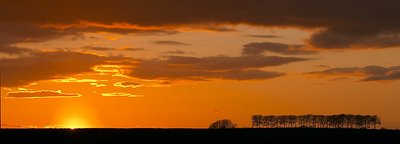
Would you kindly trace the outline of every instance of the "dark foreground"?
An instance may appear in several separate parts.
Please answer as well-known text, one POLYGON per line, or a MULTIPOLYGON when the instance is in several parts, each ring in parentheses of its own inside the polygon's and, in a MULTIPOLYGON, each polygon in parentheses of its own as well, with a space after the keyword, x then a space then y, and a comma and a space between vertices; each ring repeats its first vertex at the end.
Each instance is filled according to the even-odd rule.
POLYGON ((311 144, 315 143, 322 144, 400 144, 400 130, 376 130, 354 129, 275 129, 225 129, 220 130, 198 129, 73 129, 75 130, 67 129, 0 129, 0 144, 16 143, 21 144, 34 143, 38 143, 42 144, 47 143, 55 144, 64 143, 74 144, 79 143, 91 144, 106 143, 112 143, 116 144, 121 143, 150 144, 154 143, 163 144, 208 144, 212 143, 229 144, 239 143, 248 144, 275 143, 311 144))

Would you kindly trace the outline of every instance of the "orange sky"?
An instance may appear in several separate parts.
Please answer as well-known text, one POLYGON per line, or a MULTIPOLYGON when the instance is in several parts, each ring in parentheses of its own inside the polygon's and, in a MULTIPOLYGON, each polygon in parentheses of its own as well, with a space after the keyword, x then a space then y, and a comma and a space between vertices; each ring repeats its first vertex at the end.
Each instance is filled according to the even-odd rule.
MULTIPOLYGON (((228 118, 237 123, 239 127, 250 127, 252 114, 337 114, 341 113, 356 114, 378 114, 383 122, 383 127, 392 128, 400 128, 400 116, 398 112, 400 100, 397 90, 400 84, 400 21, 394 20, 398 13, 392 13, 390 4, 382 4, 377 9, 385 9, 373 17, 366 14, 362 16, 348 8, 355 4, 351 3, 344 5, 338 2, 317 2, 310 9, 308 0, 293 4, 271 0, 252 2, 235 0, 212 3, 213 1, 176 2, 175 5, 156 0, 147 2, 118 0, 119 2, 98 2, 62 1, 58 3, 44 2, 35 3, 12 1, 0 4, 0 32, 1 92, 1 123, 3 127, 67 127, 71 128, 84 127, 116 127, 120 128, 153 127, 205 128, 215 120, 228 118), (336 7, 341 7, 348 16, 332 10, 336 7), (380 21, 380 23, 366 23, 367 20, 380 21), (131 5, 132 9, 125 9, 125 5, 131 5), (84 13, 86 7, 89 11, 84 13)), ((368 1, 355 8, 359 11, 369 13, 368 9, 372 4, 368 1)))

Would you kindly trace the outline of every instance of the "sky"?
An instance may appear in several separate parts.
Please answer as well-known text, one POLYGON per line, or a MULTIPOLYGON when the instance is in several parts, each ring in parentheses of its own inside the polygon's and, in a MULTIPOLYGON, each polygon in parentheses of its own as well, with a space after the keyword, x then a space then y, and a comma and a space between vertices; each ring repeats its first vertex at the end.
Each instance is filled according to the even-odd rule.
POLYGON ((205 128, 218 119, 230 119, 241 127, 251 127, 251 115, 320 114, 358 114, 379 115, 385 128, 400 128, 400 96, 398 92, 400 85, 400 15, 400 1, 394 0, 381 1, 377 0, 332 1, 328 0, 211 0, 111 0, 60 0, 56 1, 2 0, 0 4, 1 120, 2 127, 21 128, 91 128, 95 127, 118 128, 205 128))

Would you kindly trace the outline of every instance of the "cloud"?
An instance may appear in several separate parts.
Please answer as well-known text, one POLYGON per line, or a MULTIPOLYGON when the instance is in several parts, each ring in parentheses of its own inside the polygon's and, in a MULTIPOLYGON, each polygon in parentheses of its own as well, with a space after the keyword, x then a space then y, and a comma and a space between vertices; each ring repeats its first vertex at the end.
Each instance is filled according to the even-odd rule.
POLYGON ((327 65, 317 65, 314 67, 321 68, 329 68, 331 66, 327 65))
POLYGON ((117 82, 113 84, 113 85, 117 87, 128 88, 138 88, 143 86, 143 85, 138 83, 132 82, 117 82))
POLYGON ((299 55, 316 54, 317 52, 318 51, 311 50, 307 50, 305 46, 303 45, 291 45, 279 43, 265 42, 261 42, 263 43, 250 43, 243 46, 244 47, 242 52, 244 56, 245 55, 260 55, 264 53, 265 51, 282 54, 287 55, 299 55))
POLYGON ((168 51, 164 53, 169 54, 174 54, 178 55, 183 54, 187 54, 187 52, 180 50, 177 50, 173 51, 168 51))
POLYGON ((41 80, 58 79, 72 75, 87 72, 92 72, 91 67, 97 65, 106 63, 107 60, 111 60, 114 58, 100 56, 91 54, 87 54, 75 52, 54 51, 52 52, 36 52, 32 53, 28 56, 6 59, 0 59, 0 61, 2 68, 1 70, 2 74, 1 79, 2 87, 12 87, 25 85, 41 80))
POLYGON ((81 95, 77 93, 62 93, 59 89, 58 91, 48 90, 38 90, 36 91, 13 91, 8 93, 6 97, 9 98, 65 98, 80 97, 81 95))
POLYGON ((31 126, 16 124, 6 124, 2 123, 1 126, 3 128, 39 128, 36 126, 31 126))
POLYGON ((313 34, 311 38, 309 39, 309 43, 314 46, 319 48, 336 49, 352 48, 356 49, 369 48, 380 48, 395 47, 400 45, 400 31, 393 32, 369 33, 364 34, 361 32, 355 34, 351 33, 344 32, 332 30, 330 31, 325 31, 313 34))
POLYGON ((96 87, 103 87, 108 86, 106 84, 96 83, 90 83, 90 85, 92 85, 96 87))
POLYGON ((101 51, 142 51, 145 49, 141 48, 134 48, 126 47, 116 48, 102 47, 86 46, 81 48, 84 49, 88 50, 101 51))
POLYGON ((362 68, 356 67, 337 68, 333 68, 322 71, 312 72, 311 72, 307 74, 321 75, 346 76, 355 76, 362 77, 364 78, 359 81, 373 81, 394 80, 400 80, 400 66, 387 67, 377 66, 367 66, 362 68))
MULTIPOLYGON (((44 24, 40 25, 42 29, 43 28, 55 29, 64 32, 76 33, 83 32, 106 32, 124 34, 150 34, 154 35, 163 34, 161 35, 170 34, 174 34, 178 33, 177 31, 172 29, 168 29, 164 27, 159 27, 155 26, 151 27, 145 27, 134 24, 126 23, 122 22, 102 23, 83 21, 82 20, 77 22, 68 24, 64 24, 60 23, 56 24, 44 24)), ((112 37, 111 40, 113 39, 112 37)))
POLYGON ((114 92, 112 93, 101 93, 102 96, 109 97, 131 97, 129 98, 143 97, 143 95, 135 95, 127 93, 119 92, 114 92))
MULTIPOLYGON (((218 1, 210 0, 174 1, 154 0, 131 0, 97 1, 92 0, 82 1, 61 0, 57 1, 42 1, 38 2, 7 0, 3 0, 0 4, 0 21, 17 22, 46 23, 56 23, 73 24, 80 20, 103 24, 104 25, 96 25, 99 27, 110 23, 121 22, 144 27, 155 27, 159 26, 168 27, 182 27, 190 25, 210 25, 214 24, 221 25, 225 24, 230 25, 245 24, 268 27, 294 27, 318 30, 309 40, 310 44, 316 47, 328 49, 335 48, 382 48, 395 46, 399 46, 400 23, 398 10, 400 1, 396 0, 377 1, 373 0, 334 1, 324 0, 319 1, 311 0, 288 0, 284 1, 278 0, 222 0, 218 1)), ((109 30, 114 27, 108 27, 109 30)))
POLYGON ((165 40, 159 40, 161 41, 157 41, 151 42, 158 45, 167 45, 182 46, 187 46, 191 44, 189 44, 176 41, 168 40, 163 41, 165 40))
POLYGON ((0 42, 0 53, 15 55, 23 53, 29 53, 34 51, 30 49, 13 46, 13 44, 20 43, 41 42, 70 35, 78 35, 75 33, 63 33, 59 31, 52 29, 41 29, 37 24, 27 23, 8 22, 4 22, 0 21, 0 32, 1 30, 0 37, 1 37, 0 42))
POLYGON ((384 75, 376 75, 370 76, 362 80, 365 81, 374 81, 389 80, 400 80, 400 70, 396 70, 398 71, 391 71, 384 75))
POLYGON ((279 38, 282 36, 272 35, 247 35, 248 37, 261 38, 279 38))
POLYGON ((143 60, 133 68, 132 72, 128 73, 127 75, 134 77, 145 79, 156 79, 179 80, 198 80, 217 79, 240 80, 268 79, 284 75, 277 72, 268 72, 259 69, 270 66, 276 66, 295 62, 309 60, 305 58, 288 57, 268 56, 259 56, 252 56, 232 57, 226 56, 204 57, 199 58, 197 57, 171 56, 167 57, 164 59, 159 59, 143 60))
POLYGON ((53 82, 66 83, 92 83, 102 81, 108 81, 106 80, 87 79, 80 79, 69 77, 71 78, 59 79, 52 80, 53 82))
MULTIPOLYGON (((70 25, 44 25, 37 23, 30 22, 26 22, 4 21, 0 20, 0 38, 0 53, 12 55, 18 55, 31 52, 36 50, 24 48, 14 46, 14 44, 23 43, 33 43, 42 42, 54 39, 56 39, 68 36, 79 37, 83 37, 83 32, 110 32, 126 34, 134 33, 151 34, 171 34, 177 32, 169 32, 172 30, 161 30, 161 28, 148 28, 140 29, 130 28, 130 25, 127 26, 122 24, 122 26, 117 24, 111 25, 105 25, 93 24, 85 22, 81 22, 75 25, 74 24, 70 25)), ((84 47, 84 49, 88 49, 100 51, 115 50, 135 51, 140 50, 145 50, 142 48, 131 48, 127 47, 119 48, 93 47, 84 47)))

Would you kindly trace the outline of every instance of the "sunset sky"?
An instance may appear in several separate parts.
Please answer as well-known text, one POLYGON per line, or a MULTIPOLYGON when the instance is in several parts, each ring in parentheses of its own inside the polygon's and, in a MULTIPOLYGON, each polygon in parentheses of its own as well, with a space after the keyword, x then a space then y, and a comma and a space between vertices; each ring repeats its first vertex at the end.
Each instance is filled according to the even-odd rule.
POLYGON ((0 0, 0 53, 1 75, 1 127, 23 128, 28 127, 48 128, 63 127, 172 128, 205 128, 218 119, 230 119, 242 127, 251 127, 251 116, 255 114, 273 115, 294 114, 368 114, 381 116, 384 128, 400 128, 400 1, 396 0, 242 0, 44 0, 37 1, 27 0, 0 0))

